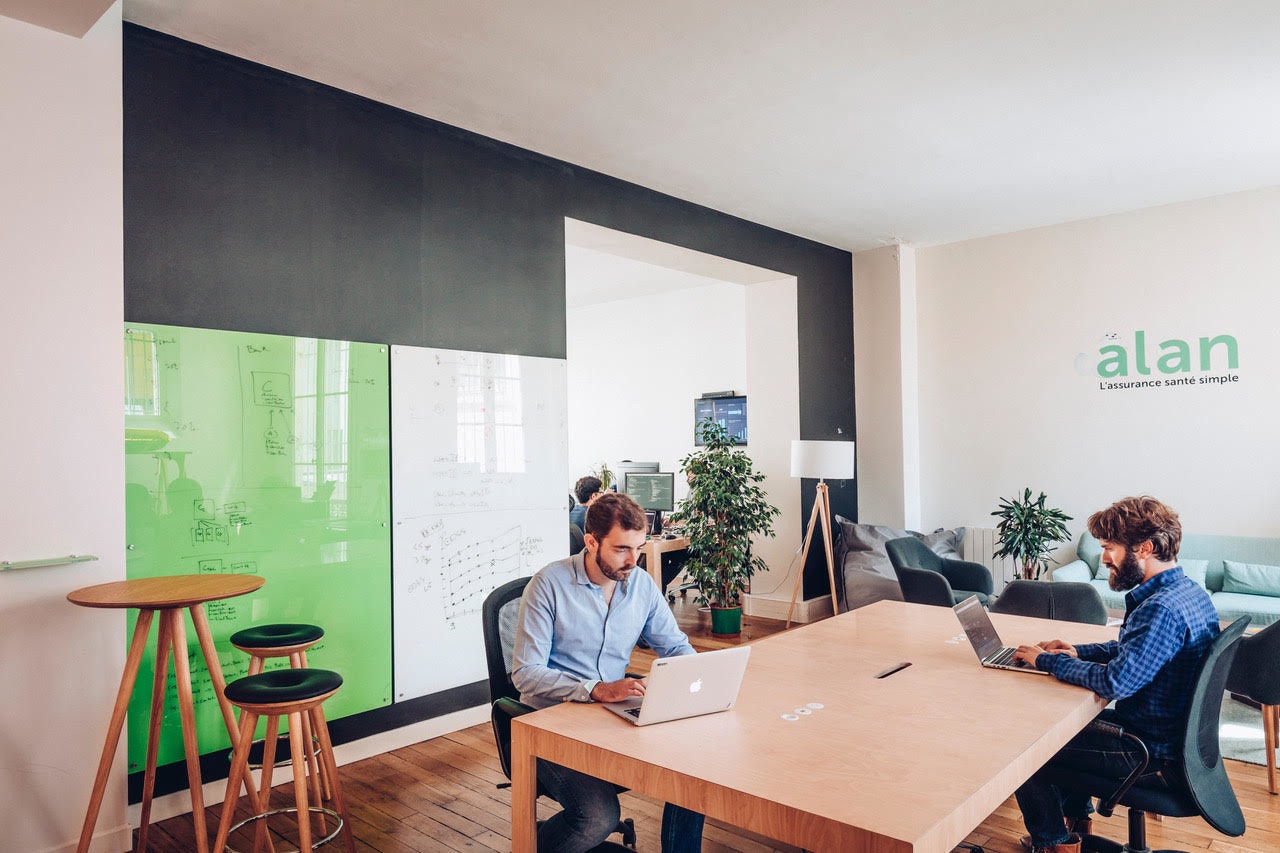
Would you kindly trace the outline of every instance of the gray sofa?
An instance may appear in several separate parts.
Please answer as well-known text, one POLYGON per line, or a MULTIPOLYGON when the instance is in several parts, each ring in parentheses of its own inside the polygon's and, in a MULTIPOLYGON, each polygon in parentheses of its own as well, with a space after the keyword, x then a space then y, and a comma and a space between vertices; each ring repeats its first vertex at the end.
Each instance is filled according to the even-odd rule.
MULTIPOLYGON (((1280 539, 1210 535, 1184 534, 1178 559, 1185 573, 1208 591, 1221 619, 1228 623, 1242 615, 1250 615, 1253 626, 1264 626, 1280 620, 1280 539)), ((1124 611, 1124 594, 1110 590, 1107 582, 1108 570, 1100 565, 1101 548, 1097 540, 1086 532, 1081 535, 1077 548, 1077 560, 1053 569, 1051 581, 1085 581, 1097 587, 1108 609, 1124 611)))

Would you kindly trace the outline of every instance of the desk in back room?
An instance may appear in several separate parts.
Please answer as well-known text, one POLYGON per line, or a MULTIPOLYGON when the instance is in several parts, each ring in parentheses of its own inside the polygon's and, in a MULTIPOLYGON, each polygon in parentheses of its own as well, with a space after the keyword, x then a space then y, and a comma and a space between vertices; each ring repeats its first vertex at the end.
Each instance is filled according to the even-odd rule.
MULTIPOLYGON (((534 851, 533 770, 539 756, 760 834, 813 851, 842 851, 947 853, 1106 705, 1092 692, 1047 677, 981 668, 951 609, 883 601, 846 614, 755 641, 737 707, 733 711, 639 729, 595 705, 567 703, 515 719, 513 727, 513 850, 518 853, 534 851), (913 665, 882 680, 874 675, 904 660, 913 665), (794 720, 782 718, 811 703, 824 706, 794 720)), ((1084 642, 1115 638, 1116 629, 996 614, 993 618, 1007 644, 1055 638, 1084 642)))
POLYGON ((664 554, 686 550, 689 545, 689 538, 681 535, 671 539, 664 539, 659 536, 647 539, 642 551, 646 559, 646 570, 653 578, 655 582, 664 592, 661 566, 662 556, 664 554))

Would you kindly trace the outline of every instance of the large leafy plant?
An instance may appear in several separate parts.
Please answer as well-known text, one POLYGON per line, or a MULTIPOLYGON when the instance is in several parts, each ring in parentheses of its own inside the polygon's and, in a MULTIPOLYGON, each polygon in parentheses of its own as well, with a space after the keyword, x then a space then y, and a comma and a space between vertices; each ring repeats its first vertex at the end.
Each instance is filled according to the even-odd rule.
POLYGON ((1046 506, 1046 495, 1042 491, 1035 500, 1030 489, 1026 488, 1021 498, 1000 498, 999 509, 991 514, 1000 519, 996 527, 999 538, 999 547, 992 555, 997 558, 1011 558, 1016 561, 1024 579, 1038 579, 1043 571, 1047 570, 1052 548, 1070 537, 1065 522, 1073 519, 1059 509, 1046 506))
POLYGON ((697 424, 698 434, 705 446, 680 460, 681 471, 688 477, 689 495, 681 501, 671 521, 682 526, 690 541, 685 571, 699 585, 701 601, 720 607, 738 606, 752 574, 768 568, 761 558, 752 555, 751 536, 774 536, 773 521, 780 511, 769 503, 765 492, 759 485, 765 478, 764 474, 754 471, 752 459, 746 452, 735 447, 735 441, 723 426, 708 418, 697 424))

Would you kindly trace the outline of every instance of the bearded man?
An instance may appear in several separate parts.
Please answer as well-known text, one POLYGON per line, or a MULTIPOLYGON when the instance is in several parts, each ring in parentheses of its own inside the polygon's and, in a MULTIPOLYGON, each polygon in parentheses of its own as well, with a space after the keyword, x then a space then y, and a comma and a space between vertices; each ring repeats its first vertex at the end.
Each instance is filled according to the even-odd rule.
MULTIPOLYGON (((1087 529, 1100 543, 1112 590, 1126 591, 1124 621, 1117 641, 1075 646, 1057 639, 1019 647, 1016 657, 1068 683, 1086 687, 1115 704, 1096 718, 1122 727, 1144 740, 1152 758, 1141 784, 1151 784, 1150 776, 1165 781, 1176 761, 1194 684, 1201 663, 1219 632, 1219 618, 1207 592, 1184 574, 1177 561, 1182 529, 1176 512, 1153 497, 1128 497, 1089 517, 1087 529)), ((1123 780, 1141 761, 1135 746, 1109 728, 1089 726, 1076 736, 1015 792, 1029 834, 1020 840, 1032 853, 1080 853, 1080 833, 1091 831, 1092 798, 1063 792, 1044 778, 1047 768, 1077 768, 1123 780)))
MULTIPOLYGON (((511 679, 525 703, 539 710, 563 702, 617 702, 645 694, 646 681, 625 676, 625 670, 637 641, 642 637, 659 657, 695 654, 685 633, 680 630, 660 588, 645 570, 636 571, 648 527, 644 511, 627 495, 608 491, 591 501, 586 517, 585 550, 542 568, 527 584, 520 605, 513 650, 511 679)), ((583 853, 598 847, 617 826, 620 813, 617 787, 598 778, 540 759, 537 763, 537 781, 564 809, 539 825, 537 836, 540 853, 583 853)), ((701 849, 704 815, 667 803, 663 814, 661 845, 662 853, 695 853, 701 849)))

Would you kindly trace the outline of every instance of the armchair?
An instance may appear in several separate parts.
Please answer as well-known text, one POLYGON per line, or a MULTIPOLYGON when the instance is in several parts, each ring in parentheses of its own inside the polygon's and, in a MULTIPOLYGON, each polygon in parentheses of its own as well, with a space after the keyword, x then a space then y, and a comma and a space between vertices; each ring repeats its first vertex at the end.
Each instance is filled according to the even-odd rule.
POLYGON ((914 589, 927 589, 928 600, 918 602, 950 606, 976 594, 985 607, 993 590, 993 580, 990 570, 983 564, 939 556, 920 540, 913 537, 904 537, 886 542, 886 552, 903 588, 904 600, 913 601, 907 594, 908 586, 914 589), (948 584, 952 601, 942 601, 939 592, 941 587, 930 579, 913 576, 904 584, 902 569, 922 570, 940 575, 948 584))
POLYGON ((1243 638, 1227 681, 1227 690, 1232 693, 1242 695, 1261 705, 1267 761, 1268 787, 1271 794, 1277 794, 1277 769, 1275 760, 1277 745, 1277 725, 1280 720, 1280 622, 1275 622, 1254 635, 1243 638))

